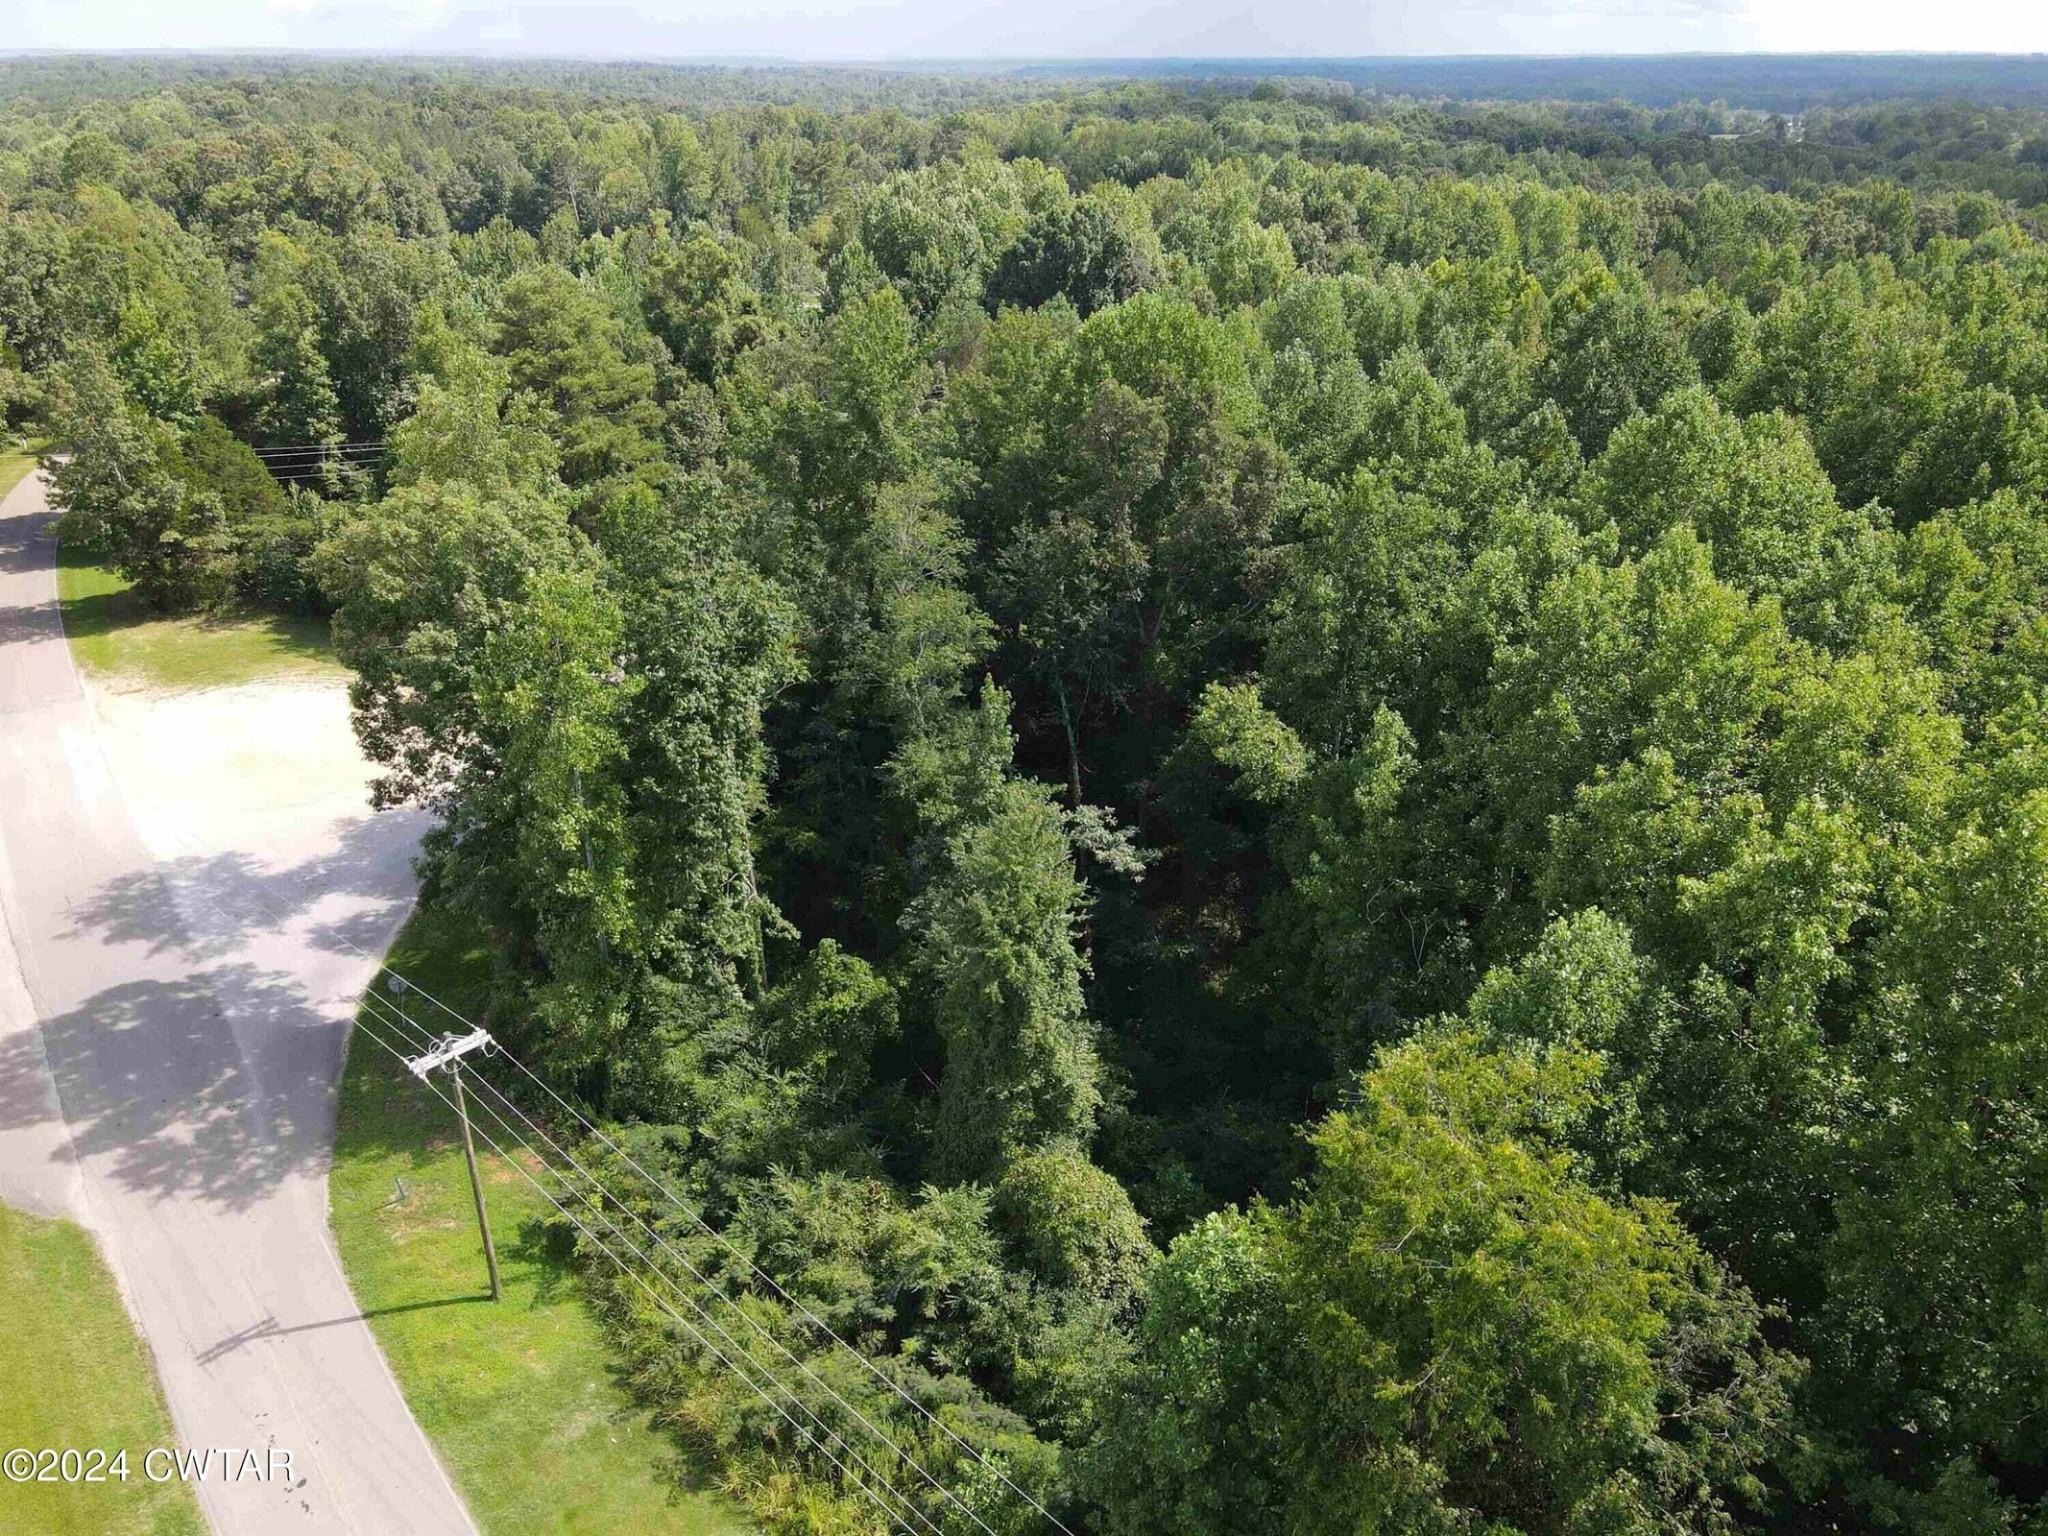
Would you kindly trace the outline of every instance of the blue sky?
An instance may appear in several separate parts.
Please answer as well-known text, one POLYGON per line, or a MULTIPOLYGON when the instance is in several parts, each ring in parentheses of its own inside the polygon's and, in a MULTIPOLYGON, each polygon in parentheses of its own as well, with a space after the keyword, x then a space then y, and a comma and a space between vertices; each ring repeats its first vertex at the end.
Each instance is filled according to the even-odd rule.
POLYGON ((2048 3, 2038 0, 1552 0, 892 0, 296 0, 0 0, 0 48, 318 48, 652 58, 748 55, 822 61, 973 57, 1350 56, 1384 54, 1897 50, 2048 51, 2048 3))

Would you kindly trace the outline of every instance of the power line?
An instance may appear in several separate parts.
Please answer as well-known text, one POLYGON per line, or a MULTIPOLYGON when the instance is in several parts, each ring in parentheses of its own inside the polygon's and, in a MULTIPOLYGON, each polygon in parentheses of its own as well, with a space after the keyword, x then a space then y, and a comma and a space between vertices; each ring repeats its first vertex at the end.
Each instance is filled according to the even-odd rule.
MULTIPOLYGON (((866 1354, 845 1341, 805 1305, 787 1292, 774 1278, 706 1221, 702 1214, 679 1198, 508 1050, 501 1055, 573 1117, 592 1136, 602 1143, 687 1216, 694 1225, 745 1265, 783 1301, 800 1313, 840 1348, 857 1360, 876 1378, 989 1471, 1066 1536, 1075 1536, 1069 1528, 972 1445, 927 1409, 869 1359, 866 1354)), ((445 1011, 454 1012, 424 990, 421 995, 445 1011)))
MULTIPOLYGON (((598 1126, 511 1052, 500 1047, 499 1054, 543 1092, 588 1134, 620 1159, 647 1184, 687 1217, 689 1221, 722 1249, 736 1259, 773 1294, 801 1316, 923 1419, 997 1479, 1065 1536, 1075 1536, 1070 1528, 1034 1497, 1019 1485, 997 1464, 919 1401, 863 1352, 845 1340, 805 1304, 785 1289, 776 1279, 708 1222, 701 1212, 684 1201, 607 1135, 598 1126)), ((415 991, 435 1007, 467 1028, 474 1027, 471 1020, 392 967, 380 956, 373 956, 344 937, 343 944, 360 957, 370 961, 378 971, 394 978, 408 990, 415 991)), ((478 1074, 475 1080, 509 1105, 511 1101, 478 1074)), ((920 1472, 955 1503, 960 1502, 914 1461, 920 1472)), ((402 1016, 430 1042, 431 1036, 400 1009, 402 1016)), ((719 1295, 753 1322, 753 1318, 720 1290, 719 1295)), ((859 1418, 858 1412, 835 1393, 834 1398, 859 1418)), ((546 1134, 520 1111, 522 1118, 539 1134, 546 1134)), ((630 1204, 611 1195, 621 1209, 631 1211, 630 1204)), ((274 910, 264 907, 281 927, 283 920, 274 910)), ((654 1229, 636 1211, 635 1216, 651 1233, 654 1229)), ((815 1380, 820 1379, 799 1361, 799 1366, 815 1380)), ((411 564, 410 558, 402 551, 398 551, 400 558, 411 564)), ((791 1353, 778 1341, 773 1341, 786 1353, 791 1353)), ((256 877, 244 875, 253 884, 256 877)), ((373 991, 366 991, 365 998, 373 996, 373 991)), ((969 1510, 970 1518, 980 1519, 969 1510)))
POLYGON ((386 451, 379 448, 365 449, 337 449, 321 451, 293 451, 285 453, 257 455, 266 465, 332 461, 336 462, 366 460, 382 456, 386 451))
POLYGON ((383 458, 387 451, 385 439, 347 442, 256 447, 252 449, 272 476, 278 480, 296 482, 331 474, 351 474, 367 470, 383 458))
MULTIPOLYGON (((634 1256, 651 1269, 657 1278, 663 1281, 683 1299, 706 1325, 718 1333, 740 1358, 744 1359, 751 1368, 769 1381, 798 1408, 808 1415, 831 1440, 852 1459, 906 1505, 916 1517, 922 1518, 922 1513, 893 1486, 842 1437, 838 1434, 818 1411, 804 1400, 784 1381, 752 1355, 705 1311, 674 1277, 653 1260, 605 1213, 602 1203, 592 1198, 587 1191, 578 1189, 574 1181, 552 1164, 500 1113, 487 1102, 480 1101, 481 1107, 490 1113, 509 1138, 518 1142, 521 1148, 552 1176, 561 1181, 564 1191, 578 1195, 617 1240, 632 1252, 634 1256)), ((721 1362, 738 1374, 759 1392, 759 1388, 740 1366, 699 1334, 700 1341, 717 1355, 721 1362)), ((579 1223, 579 1229, 585 1231, 602 1249, 606 1246, 579 1223)), ((470 1081, 484 1087, 482 1078, 472 1071, 470 1081)), ((538 1183, 522 1165, 521 1171, 538 1187, 538 1183)), ((499 1144, 485 1132, 486 1138, 495 1149, 499 1144)), ((607 1249, 607 1253, 623 1266, 623 1262, 607 1249)), ((396 1007, 386 1000, 378 999, 386 1007, 396 1007)), ((700 1283, 709 1285, 698 1276, 700 1283)), ((560 1202, 553 1202, 561 1209, 560 1202)), ((386 1017, 380 1012, 379 1019, 386 1017)), ((501 1150, 501 1155, 510 1156, 501 1150)))
POLYGON ((307 443, 303 444, 249 445, 252 451, 260 455, 287 453, 312 453, 356 449, 384 449, 389 439, 373 439, 307 443))
MULTIPOLYGON (((985 1455, 925 1407, 862 1352, 840 1337, 834 1330, 707 1221, 701 1213, 680 1198, 507 1049, 498 1053, 544 1092, 589 1134, 621 1159, 711 1239, 744 1264, 764 1284, 912 1408, 1003 1483, 1066 1536, 1075 1534, 985 1455)), ((469 1028, 472 1022, 426 990, 380 961, 379 966, 452 1018, 469 1028)))
POLYGON ((296 453, 258 456, 260 461, 268 467, 278 467, 309 463, 333 462, 338 463, 368 462, 385 456, 385 449, 362 449, 342 450, 338 449, 323 453, 296 453))
MULTIPOLYGON (((610 1233, 684 1300, 705 1324, 719 1335, 746 1364, 767 1379, 797 1407, 810 1417, 827 1437, 904 1505, 907 1510, 935 1536, 940 1536, 938 1529, 915 1503, 899 1490, 843 1436, 835 1430, 822 1413, 759 1359, 708 1313, 677 1279, 646 1253, 606 1213, 603 1203, 548 1161, 504 1115, 487 1101, 479 1100, 481 1104, 508 1136, 553 1176, 560 1180, 565 1190, 578 1195, 610 1233)), ((630 1213, 630 1207, 578 1165, 572 1157, 536 1126, 500 1091, 472 1071, 468 1080, 482 1088, 487 1088, 532 1128, 551 1149, 568 1161, 590 1184, 594 1185, 622 1210, 630 1213)), ((926 1477, 940 1493, 952 1501, 990 1536, 995 1536, 974 1511, 955 1497, 884 1433, 866 1425, 899 1461, 907 1463, 926 1477)), ((717 1286, 695 1269, 684 1255, 677 1254, 678 1259, 696 1282, 745 1315, 717 1286)), ((706 1342, 734 1372, 744 1375, 724 1354, 706 1342)), ((859 1414, 835 1394, 831 1394, 859 1418, 859 1414)), ((396 1007, 384 999, 377 999, 386 1007, 396 1007)), ((829 1394, 832 1388, 821 1382, 829 1394)), ((792 1356, 800 1368, 803 1363, 792 1356)), ((662 1240, 655 1233, 657 1244, 662 1240)))
MULTIPOLYGON (((745 1319, 883 1443, 898 1461, 906 1463, 990 1536, 996 1535, 978 1514, 805 1365, 803 1361, 766 1330, 731 1297, 701 1272, 627 1203, 593 1176, 495 1085, 473 1072, 470 1079, 509 1109, 578 1173, 642 1225, 658 1245, 673 1254, 694 1279, 745 1319)), ((689 1294, 676 1279, 653 1260, 605 1214, 602 1204, 580 1190, 581 1196, 616 1239, 653 1270, 741 1358, 814 1421, 820 1430, 896 1499, 931 1536, 944 1536, 929 1517, 829 1424, 823 1414, 766 1365, 752 1355, 689 1294)), ((863 1488, 891 1521, 906 1524, 828 1450, 744 1370, 648 1287, 644 1279, 588 1228, 485 1131, 480 1131, 488 1145, 525 1177, 609 1259, 660 1303, 701 1345, 781 1415, 848 1480, 863 1488)), ((373 987, 361 999, 381 1025, 416 1052, 431 1044, 433 1035, 391 999, 379 996, 373 987)), ((533 1147, 532 1143, 486 1098, 478 1101, 495 1122, 549 1173, 561 1181, 565 1190, 576 1190, 574 1182, 533 1147)), ((408 1055, 395 1049, 377 1030, 369 1028, 359 1009, 355 1023, 370 1039, 409 1066, 408 1055)), ((203 888, 198 895, 231 923, 242 920, 203 888)), ((251 899, 281 928, 283 917, 258 897, 251 899)), ((453 1111, 454 1103, 425 1077, 420 1080, 453 1111)), ((196 839, 173 824, 172 834, 192 846, 196 839)), ((258 878, 244 874, 243 883, 254 887, 258 878)), ((364 951, 351 943, 347 946, 362 955, 364 951)))
MULTIPOLYGON (((476 1073, 473 1080, 506 1107, 575 1169, 577 1173, 605 1194, 620 1209, 637 1222, 659 1248, 673 1255, 693 1277, 722 1301, 801 1372, 899 1456, 903 1454, 885 1430, 876 1426, 781 1340, 714 1281, 699 1271, 690 1259, 630 1204, 621 1198, 586 1168, 501 1090, 476 1073)), ((938 1494, 955 1505, 990 1536, 994 1534, 980 1517, 916 1459, 903 1457, 938 1494)), ((493 1108, 492 1113, 525 1145, 524 1137, 493 1108)))
MULTIPOLYGON (((742 1263, 783 1301, 797 1311, 925 1419, 983 1466, 1066 1536, 1075 1534, 972 1444, 965 1440, 885 1373, 862 1352, 843 1339, 820 1318, 714 1227, 694 1208, 685 1203, 512 1053, 501 1048, 499 1054, 567 1112, 586 1132, 614 1153, 709 1237, 742 1263)), ((406 977, 380 962, 382 968, 445 1013, 468 1027, 473 1022, 406 977)))
POLYGON ((385 457, 385 451, 381 449, 359 449, 355 450, 337 450, 321 453, 296 453, 272 455, 259 455, 259 461, 269 468, 286 468, 309 464, 331 463, 344 464, 366 463, 385 457))
MULTIPOLYGON (((684 1328, 687 1333, 744 1382, 839 1471, 843 1485, 850 1484, 866 1495, 877 1507, 891 1526, 911 1529, 908 1523, 884 1502, 874 1488, 853 1475, 842 1462, 821 1444, 811 1432, 745 1372, 736 1365, 694 1325, 677 1310, 672 1303, 651 1287, 641 1275, 629 1266, 543 1185, 519 1161, 508 1154, 488 1132, 478 1131, 489 1147, 509 1166, 517 1171, 566 1219, 601 1252, 615 1264, 626 1277, 633 1280, 659 1307, 684 1328)), ((932 1532, 938 1529, 898 1490, 870 1468, 870 1473, 915 1515, 932 1532)), ((357 1028, 363 1028, 367 1037, 387 1051, 403 1065, 407 1057, 358 1019, 357 1028)), ((427 1087, 453 1111, 453 1103, 431 1083, 427 1087)), ((701 1314, 701 1310, 685 1295, 684 1300, 701 1314)))

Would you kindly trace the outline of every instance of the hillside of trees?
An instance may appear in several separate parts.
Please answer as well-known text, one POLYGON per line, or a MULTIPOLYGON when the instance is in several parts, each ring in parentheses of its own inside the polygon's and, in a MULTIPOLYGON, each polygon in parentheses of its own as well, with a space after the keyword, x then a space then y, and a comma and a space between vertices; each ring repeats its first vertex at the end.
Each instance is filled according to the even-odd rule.
MULTIPOLYGON (((1313 90, 869 80, 812 98, 768 72, 603 75, 347 64, 249 73, 17 60, 0 99, 0 409, 70 451, 53 471, 65 531, 170 610, 265 605, 330 615, 381 802, 432 807, 426 897, 485 929, 498 956, 492 1026, 774 1277, 773 1289, 702 1234, 671 1233, 799 1350, 798 1301, 1082 1536, 2033 1531, 2048 1529, 2048 254, 2048 115, 1950 100, 1813 111, 1800 126, 1722 106, 1421 105, 1313 90)), ((741 1476, 775 1530, 870 1529, 829 1464, 699 1348, 593 1266, 623 1371, 682 1437, 741 1476)), ((1043 1530, 1014 1490, 823 1349, 813 1364, 976 1515, 930 1495, 936 1529, 1043 1530)))
POLYGON ((1958 98, 1974 103, 2040 107, 2048 96, 2048 56, 2029 54, 1902 53, 1692 53, 1541 56, 1477 55, 1280 59, 1175 59, 1067 60, 1022 66, 1016 73, 1043 79, 1170 78, 1220 88, 1278 79, 1335 81, 1362 91, 1419 98, 1488 101, 1624 101, 1654 108, 1706 101, 1788 114, 1855 104, 1958 98))

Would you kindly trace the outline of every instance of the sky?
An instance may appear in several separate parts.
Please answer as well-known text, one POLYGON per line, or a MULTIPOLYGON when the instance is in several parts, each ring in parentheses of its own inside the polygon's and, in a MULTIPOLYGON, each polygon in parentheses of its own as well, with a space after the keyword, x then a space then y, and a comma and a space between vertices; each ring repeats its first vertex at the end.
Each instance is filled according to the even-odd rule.
POLYGON ((43 0, 0 0, 0 47, 79 49, 326 49, 650 59, 745 57, 816 61, 996 58, 1349 57, 1399 54, 1636 53, 1679 51, 2048 51, 2048 4, 2041 0, 1552 0, 727 0, 43 0))

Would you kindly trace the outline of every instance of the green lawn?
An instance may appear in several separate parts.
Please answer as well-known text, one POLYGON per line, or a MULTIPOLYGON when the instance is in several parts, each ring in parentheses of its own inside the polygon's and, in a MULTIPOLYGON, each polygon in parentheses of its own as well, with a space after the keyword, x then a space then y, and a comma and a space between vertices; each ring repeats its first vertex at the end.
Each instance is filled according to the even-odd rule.
POLYGON ((220 617, 165 617, 152 613, 134 597, 126 580, 66 549, 59 555, 58 580, 63 620, 75 661, 85 668, 122 683, 169 689, 216 687, 293 674, 344 675, 332 652, 326 620, 267 614, 220 617))
MULTIPOLYGON (((648 1426, 615 1379, 599 1325, 580 1299, 575 1273, 542 1224, 550 1209, 532 1185, 479 1145, 503 1279, 503 1301, 490 1304, 465 1169, 451 1112, 362 1032, 355 1033, 345 1070, 330 1191, 330 1217, 347 1274, 415 1414, 447 1465, 485 1536, 546 1532, 670 1536, 743 1532, 749 1527, 733 1505, 714 1494, 679 1492, 676 1446, 648 1426)), ((456 919, 422 909, 400 934, 389 963, 456 1008, 472 1005, 488 973, 488 957, 456 919)))
MULTIPOLYGON (((309 674, 346 675, 333 655, 326 620, 268 614, 168 618, 152 613, 132 596, 128 581, 73 551, 63 550, 58 559, 58 580, 63 620, 74 658, 82 667, 120 683, 173 690, 223 686, 282 675, 309 674)), ((30 450, 0 456, 0 496, 13 488, 36 464, 33 444, 30 450)))
POLYGON ((0 1532, 40 1536, 199 1536, 204 1528, 196 1503, 185 1484, 151 1482, 142 1472, 147 1450, 177 1445, 152 1363, 129 1321, 112 1277, 85 1231, 68 1221, 38 1219, 0 1204, 0 1449, 127 1449, 128 1477, 94 1484, 0 1480, 0 1532))
POLYGON ((20 452, 0 454, 0 497, 4 497, 36 466, 36 445, 31 445, 20 452))

